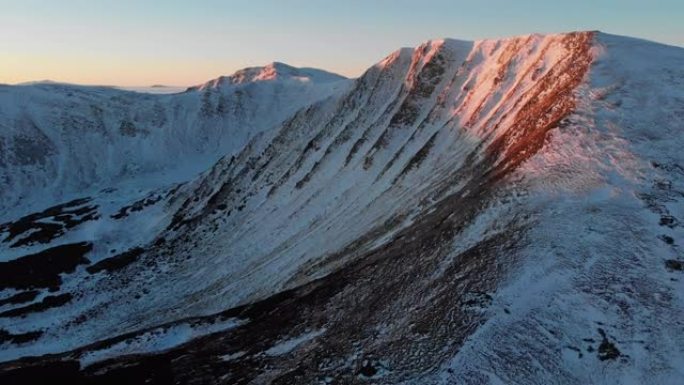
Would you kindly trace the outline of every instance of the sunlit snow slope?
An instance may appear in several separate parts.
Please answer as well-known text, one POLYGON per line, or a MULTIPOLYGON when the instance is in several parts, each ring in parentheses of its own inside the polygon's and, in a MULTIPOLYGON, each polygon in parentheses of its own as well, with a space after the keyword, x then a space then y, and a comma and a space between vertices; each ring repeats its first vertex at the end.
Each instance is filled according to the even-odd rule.
MULTIPOLYGON (((225 155, 192 180, 152 182, 134 194, 121 184, 50 209, 28 207, 1 228, 0 291, 0 379, 23 382, 66 376, 76 383, 130 382, 134 383, 337 384, 366 383, 391 384, 566 384, 679 383, 684 376, 683 228, 684 205, 684 49, 594 31, 479 41, 436 40, 392 53, 353 82, 319 82, 315 88, 302 88, 298 105, 264 117, 257 113, 238 121, 250 127, 238 142, 219 134, 207 142, 232 144, 197 148, 197 152, 225 155)), ((202 128, 197 114, 208 91, 269 80, 281 64, 268 69, 249 69, 166 98, 185 119, 178 147, 202 128), (195 109, 186 107, 182 98, 194 98, 195 109)), ((291 75, 289 67, 281 70, 304 87, 315 69, 291 75)), ((161 162, 175 162, 174 145, 156 157, 161 162)), ((270 95, 252 107, 270 109, 270 95)), ((47 98, 57 91, 35 86, 47 98)), ((98 178, 90 178, 91 187, 103 186, 98 178)), ((0 100, 0 113, 13 103, 0 100)))

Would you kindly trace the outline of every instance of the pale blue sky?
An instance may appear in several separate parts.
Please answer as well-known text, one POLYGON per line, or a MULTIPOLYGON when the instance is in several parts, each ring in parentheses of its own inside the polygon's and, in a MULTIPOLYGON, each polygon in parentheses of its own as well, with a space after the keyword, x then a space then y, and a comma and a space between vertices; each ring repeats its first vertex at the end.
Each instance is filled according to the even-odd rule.
POLYGON ((191 1, 101 0, 0 0, 0 83, 13 83, 31 80, 44 79, 90 84, 143 85, 160 83, 178 85, 195 84, 246 66, 261 65, 276 60, 299 66, 319 67, 351 76, 358 76, 364 69, 399 47, 414 46, 427 39, 446 37, 465 39, 492 38, 536 32, 542 33, 598 29, 606 32, 645 38, 684 47, 684 0, 546 0, 451 0, 318 0, 244 0, 240 1, 198 0, 191 1))

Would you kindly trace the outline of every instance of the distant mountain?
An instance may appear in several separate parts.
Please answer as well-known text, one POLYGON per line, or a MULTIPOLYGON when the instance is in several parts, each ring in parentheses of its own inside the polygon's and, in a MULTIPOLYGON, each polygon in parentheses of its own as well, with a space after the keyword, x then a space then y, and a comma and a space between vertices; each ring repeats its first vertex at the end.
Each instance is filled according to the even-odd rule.
POLYGON ((65 377, 74 383, 385 384, 566 384, 677 383, 681 377, 684 318, 684 227, 684 49, 595 31, 478 41, 438 40, 395 51, 353 81, 317 70, 293 68, 279 63, 246 69, 172 95, 146 95, 108 89, 61 86, 0 87, 0 126, 6 150, 0 162, 5 177, 6 223, 0 226, 0 343, 0 382, 41 383, 65 377))
POLYGON ((182 87, 161 85, 154 85, 146 87, 144 86, 136 87, 115 87, 123 90, 132 91, 141 93, 158 94, 171 94, 180 93, 186 90, 186 87, 182 87))
POLYGON ((190 87, 187 91, 212 89, 237 86, 249 83, 261 82, 310 83, 322 84, 338 82, 346 79, 339 75, 318 69, 308 68, 296 68, 280 62, 274 62, 262 67, 251 67, 240 70, 229 76, 222 76, 200 85, 194 87, 190 87))
POLYGON ((0 219, 18 204, 44 206, 75 195, 89 194, 91 189, 110 187, 129 179, 149 179, 152 172, 155 179, 165 174, 172 180, 186 178, 208 167, 222 156, 237 152, 254 136, 274 128, 299 109, 312 104, 344 89, 349 81, 342 77, 321 71, 292 68, 279 63, 279 81, 246 80, 242 74, 256 69, 239 71, 230 78, 244 78, 241 82, 219 89, 192 89, 176 95, 153 95, 104 87, 91 87, 39 81, 25 86, 0 86, 0 178, 9 188, 0 190, 0 219), (302 82, 300 74, 315 74, 302 82))

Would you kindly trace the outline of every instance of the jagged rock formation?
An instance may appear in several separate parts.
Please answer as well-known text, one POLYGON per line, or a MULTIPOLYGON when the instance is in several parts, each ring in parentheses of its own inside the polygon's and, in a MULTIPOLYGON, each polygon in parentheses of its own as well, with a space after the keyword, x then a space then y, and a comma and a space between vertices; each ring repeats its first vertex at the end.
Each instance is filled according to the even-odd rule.
MULTIPOLYGON (((5 288, 0 304, 2 381, 42 381, 60 376, 76 383, 139 383, 330 384, 369 383, 443 384, 676 382, 680 375, 684 323, 681 275, 684 207, 684 163, 680 131, 684 122, 684 50, 595 31, 472 42, 441 39, 393 53, 353 82, 294 112, 277 127, 252 137, 238 152, 224 156, 194 180, 123 195, 109 191, 0 225, 7 265, 22 273, 46 244, 12 245, 11 240, 28 238, 38 230, 51 247, 54 240, 83 252, 55 267, 59 280, 48 274, 49 290, 39 283, 5 288), (62 224, 46 228, 45 220, 62 224)), ((314 76, 277 63, 261 70, 250 69, 196 88, 197 92, 281 76, 314 76)), ((136 135, 141 128, 127 126, 123 130, 136 135)))

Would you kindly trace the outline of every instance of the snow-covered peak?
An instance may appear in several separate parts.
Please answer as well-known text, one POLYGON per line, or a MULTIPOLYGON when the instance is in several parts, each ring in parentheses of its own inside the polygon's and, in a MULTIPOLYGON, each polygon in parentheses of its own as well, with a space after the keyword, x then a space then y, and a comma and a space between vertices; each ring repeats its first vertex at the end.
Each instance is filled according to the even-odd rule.
POLYGON ((202 90, 259 82, 276 81, 295 81, 305 83, 329 83, 347 79, 343 76, 322 70, 313 68, 298 68, 279 62, 273 62, 264 66, 254 67, 250 67, 239 70, 229 76, 221 76, 198 86, 190 87, 187 91, 202 90))

